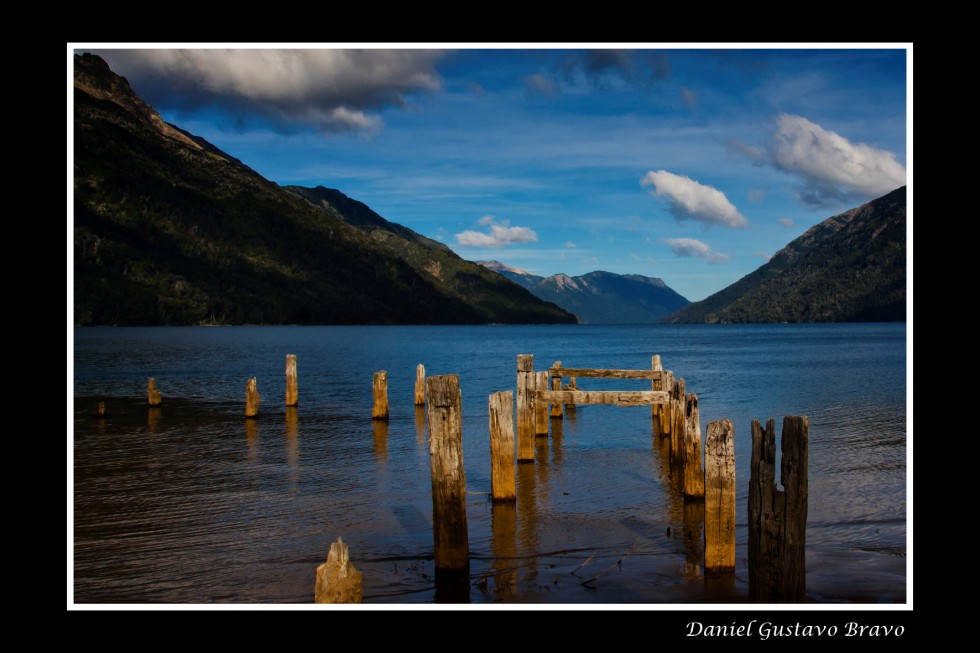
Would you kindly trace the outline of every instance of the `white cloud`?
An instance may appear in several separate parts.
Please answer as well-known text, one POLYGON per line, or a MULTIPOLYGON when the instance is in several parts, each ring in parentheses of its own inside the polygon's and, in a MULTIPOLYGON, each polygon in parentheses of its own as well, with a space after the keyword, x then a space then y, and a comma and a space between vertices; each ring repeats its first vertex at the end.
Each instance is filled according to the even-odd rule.
POLYGON ((808 203, 820 203, 827 198, 843 198, 851 195, 873 197, 886 193, 906 183, 906 172, 893 153, 861 143, 853 143, 846 138, 800 116, 781 113, 776 119, 776 130, 773 136, 771 148, 772 163, 775 167, 800 175, 806 185, 800 199, 808 203))
POLYGON ((496 222, 492 216, 484 216, 477 221, 482 226, 490 226, 490 233, 468 230, 455 234, 457 245, 468 247, 497 247, 520 243, 534 242, 538 240, 537 235, 531 228, 518 226, 510 227, 508 221, 496 222))
POLYGON ((761 251, 757 251, 756 250, 755 255, 761 258, 767 262, 771 259, 771 254, 761 251))
POLYGON ((576 248, 576 244, 572 241, 568 241, 565 243, 565 247, 568 248, 576 248))
POLYGON ((667 238, 662 241, 678 256, 700 258, 707 260, 711 263, 723 264, 729 262, 730 258, 728 254, 713 251, 709 245, 699 240, 691 238, 667 238))
POLYGON ((640 184, 646 187, 653 186, 656 190, 650 191, 653 196, 667 199, 671 205, 671 212, 677 220, 692 219, 708 224, 715 224, 732 228, 745 226, 748 222, 722 192, 710 186, 703 185, 685 176, 660 170, 647 172, 640 184))
POLYGON ((241 117, 242 112, 263 114, 282 124, 311 124, 324 132, 348 129, 375 130, 381 126, 381 119, 366 114, 364 110, 406 105, 406 94, 437 91, 442 83, 434 65, 445 55, 437 50, 277 49, 151 49, 98 51, 116 71, 128 77, 135 88, 155 106, 178 106, 185 109, 219 105, 241 117))
POLYGON ((794 226, 794 222, 792 218, 791 218, 785 217, 787 218, 781 218, 778 222, 784 226, 788 227, 792 227, 794 226))
POLYGON ((729 151, 757 162, 761 162, 765 155, 761 149, 747 144, 735 138, 727 140, 725 145, 729 151))
POLYGON ((553 96, 560 93, 560 89, 556 83, 540 74, 534 74, 524 78, 525 88, 526 92, 530 95, 549 96, 553 96))

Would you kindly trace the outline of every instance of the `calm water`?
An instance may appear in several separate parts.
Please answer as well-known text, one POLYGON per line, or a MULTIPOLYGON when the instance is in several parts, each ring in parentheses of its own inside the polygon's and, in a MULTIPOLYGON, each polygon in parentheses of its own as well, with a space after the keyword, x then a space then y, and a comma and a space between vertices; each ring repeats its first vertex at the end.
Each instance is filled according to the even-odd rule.
MULTIPOLYGON (((74 332, 73 536, 74 600, 79 603, 281 603, 312 602, 316 568, 339 535, 349 544, 353 563, 364 573, 365 603, 454 601, 536 603, 736 603, 747 598, 747 493, 751 419, 810 416, 807 590, 812 602, 906 602, 906 325, 859 325, 352 327, 85 328, 74 332), (702 434, 708 422, 727 417, 735 424, 737 484, 736 573, 719 581, 701 577, 701 515, 685 510, 654 436, 648 407, 583 406, 554 425, 550 438, 536 438, 536 463, 519 466, 517 507, 491 506, 487 395, 515 387, 517 354, 533 353, 537 370, 559 359, 565 367, 648 369, 654 353, 699 396, 702 434), (429 462, 424 415, 413 406, 415 367, 421 361, 430 375, 458 373, 462 390, 471 581, 463 593, 448 594, 434 582, 429 462), (370 420, 372 373, 388 370, 391 418, 386 427, 370 420), (284 366, 286 353, 298 354, 300 407, 286 412, 284 366), (245 381, 255 375, 262 399, 260 420, 244 420, 245 381), (145 404, 146 377, 154 376, 165 402, 151 411, 145 404), (104 421, 92 418, 97 402, 105 400, 109 415, 104 421)), ((578 386, 590 389, 648 389, 642 381, 581 379, 578 386)))

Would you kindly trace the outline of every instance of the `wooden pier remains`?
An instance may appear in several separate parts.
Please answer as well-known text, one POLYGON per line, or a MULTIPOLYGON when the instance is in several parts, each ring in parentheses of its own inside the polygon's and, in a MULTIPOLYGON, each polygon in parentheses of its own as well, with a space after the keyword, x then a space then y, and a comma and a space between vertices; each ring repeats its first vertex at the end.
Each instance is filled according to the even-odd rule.
POLYGON ((297 368, 297 358, 295 354, 288 354, 286 357, 286 389, 285 406, 292 407, 298 406, 298 391, 297 368))
POLYGON ((705 489, 705 575, 717 575, 735 571, 735 469, 734 428, 730 420, 723 419, 708 423, 705 444, 704 483, 705 489))
POLYGON ((432 514, 433 526, 435 567, 437 579, 465 576, 469 575, 469 554, 465 496, 466 489, 462 442, 461 393, 457 374, 428 377, 426 384, 433 510, 432 514))
POLYGON ((372 420, 389 420, 389 408, 387 392, 387 372, 383 370, 374 373, 372 387, 373 397, 372 420))
POLYGON ((425 368, 423 364, 419 363, 416 369, 416 377, 414 391, 414 406, 425 406, 425 368))
POLYGON ((513 404, 513 392, 495 392, 489 398, 489 406, 491 457, 491 483, 492 497, 494 501, 516 501, 515 454, 513 404))
POLYGON ((147 391, 148 405, 152 407, 160 406, 162 402, 162 394, 157 390, 155 380, 153 377, 149 377, 147 381, 147 391))
POLYGON ((534 414, 534 395, 536 387, 536 380, 533 367, 533 355, 517 355, 517 374, 516 391, 517 415, 516 419, 517 433, 517 461, 522 462, 529 462, 534 460, 535 419, 534 414))
POLYGON ((805 601, 805 541, 808 504, 808 451, 809 419, 805 416, 786 416, 783 421, 780 480, 783 490, 779 490, 775 480, 775 464, 776 452, 774 420, 769 419, 764 429, 758 420, 752 420, 752 455, 748 502, 749 524, 748 554, 749 576, 749 597, 751 601, 765 603, 796 603, 805 601))
POLYGON ((259 410, 260 397, 257 388, 257 381, 256 377, 252 377, 247 381, 246 390, 246 403, 245 414, 246 418, 258 418, 259 410))

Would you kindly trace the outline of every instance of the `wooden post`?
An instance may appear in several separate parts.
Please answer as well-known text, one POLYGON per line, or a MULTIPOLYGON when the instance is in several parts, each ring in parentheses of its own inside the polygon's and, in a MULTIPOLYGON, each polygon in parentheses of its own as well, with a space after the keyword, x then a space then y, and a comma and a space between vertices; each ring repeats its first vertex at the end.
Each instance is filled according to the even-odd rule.
POLYGON ((372 419, 377 420, 389 420, 389 414, 387 388, 387 372, 383 370, 375 373, 373 377, 373 398, 372 419))
POLYGON ((660 435, 665 436, 670 435, 672 424, 672 403, 671 399, 674 386, 673 371, 665 371, 662 384, 662 390, 668 392, 668 400, 661 406, 660 413, 660 422, 661 428, 660 435))
MULTIPOLYGON (((564 385, 564 389, 569 390, 577 390, 577 383, 575 377, 571 377, 569 384, 564 385)), ((571 409, 573 412, 577 406, 573 403, 566 403, 563 407, 567 410, 571 409)))
POLYGON ((516 400, 517 414, 516 418, 517 428, 517 461, 534 461, 534 445, 535 419, 533 409, 533 394, 536 384, 533 366, 533 355, 527 354, 517 356, 517 395, 516 400))
POLYGON ((766 428, 762 429, 758 420, 752 420, 752 458, 748 501, 749 523, 749 597, 752 602, 775 603, 805 602, 805 536, 808 505, 808 442, 809 420, 807 416, 786 416, 783 423, 780 482, 784 489, 779 491, 775 483, 775 431, 774 420, 768 420, 766 428))
POLYGON ((699 417, 698 398, 696 394, 687 394, 685 400, 686 427, 685 432, 685 457, 683 479, 684 495, 686 499, 704 499, 705 494, 704 485, 704 475, 702 467, 702 456, 701 433, 699 423, 699 417))
POLYGON ((514 424, 513 419, 513 392, 496 392, 489 396, 489 416, 491 455, 491 466, 492 500, 497 501, 516 501, 514 424))
MULTIPOLYGON (((563 417, 562 404, 558 403, 550 404, 550 417, 560 419, 563 417)), ((562 377, 560 376, 551 377, 550 386, 552 390, 561 390, 562 377)), ((552 367, 561 368, 561 361, 556 361, 552 367)))
POLYGON ((670 459, 672 469, 678 469, 678 476, 683 475, 683 467, 686 424, 687 424, 685 407, 686 383, 682 377, 674 381, 671 403, 671 454, 670 459))
POLYGON ((286 357, 286 366, 285 370, 286 376, 286 388, 285 405, 288 407, 294 407, 298 405, 297 359, 295 354, 288 354, 286 357))
POLYGON ((469 555, 465 495, 465 475, 462 444, 461 394, 458 375, 430 376, 426 381, 433 510, 434 551, 436 575, 446 577, 464 576, 469 574, 469 555))
POLYGON ((414 406, 424 406, 425 402, 425 368, 423 364, 419 363, 417 366, 414 394, 414 406))
POLYGON ((332 604, 361 603, 363 596, 363 574, 350 563, 348 547, 339 536, 337 542, 332 543, 326 561, 317 567, 316 572, 315 595, 315 604, 332 604))
MULTIPOLYGON (((534 401, 535 425, 535 436, 547 436, 549 424, 548 419, 548 405, 544 400, 539 401, 536 397, 534 401)), ((546 371, 536 372, 536 389, 539 391, 545 391, 549 389, 548 374, 546 371)))
POLYGON ((154 377, 149 377, 147 383, 147 393, 149 406, 159 406, 162 402, 162 394, 157 390, 154 377))
POLYGON ((257 388, 257 381, 256 377, 252 377, 247 381, 246 394, 246 403, 245 414, 246 418, 258 418, 260 397, 257 388))
POLYGON ((733 572, 735 567, 735 476, 734 429, 731 420, 725 419, 708 423, 705 446, 705 574, 718 575, 727 572, 733 572))
POLYGON ((97 405, 96 413, 93 417, 100 418, 106 418, 106 411, 105 402, 101 401, 97 405))
MULTIPOLYGON (((660 429, 660 423, 661 405, 653 404, 651 407, 651 416, 654 422, 654 430, 659 433, 660 429)), ((662 371, 661 355, 652 355, 651 370, 653 371, 662 371)), ((651 382, 651 390, 658 391, 662 389, 662 381, 659 379, 653 379, 651 382)))

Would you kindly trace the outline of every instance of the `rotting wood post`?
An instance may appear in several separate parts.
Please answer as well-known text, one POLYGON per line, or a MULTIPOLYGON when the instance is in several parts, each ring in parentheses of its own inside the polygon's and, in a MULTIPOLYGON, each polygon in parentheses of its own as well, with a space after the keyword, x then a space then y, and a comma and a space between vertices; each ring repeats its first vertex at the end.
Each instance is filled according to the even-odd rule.
POLYGON ((372 420, 383 420, 387 421, 389 418, 389 409, 387 391, 387 372, 383 370, 374 373, 372 386, 373 394, 372 420))
POLYGON ((96 412, 93 417, 100 418, 106 418, 106 407, 104 401, 100 401, 97 405, 96 412))
POLYGON ((670 435, 672 424, 672 405, 671 398, 673 393, 674 383, 673 371, 665 371, 662 377, 662 391, 668 392, 668 400, 661 406, 660 415, 660 424, 661 428, 660 435, 665 436, 670 435))
POLYGON ((162 402, 162 394, 157 390, 155 380, 152 376, 147 381, 147 394, 149 406, 159 406, 162 402))
POLYGON ((805 601, 805 536, 808 505, 808 443, 809 419, 805 416, 786 416, 783 423, 780 480, 783 490, 778 489, 775 482, 775 420, 769 419, 764 430, 757 419, 752 421, 752 456, 748 502, 749 524, 748 555, 750 601, 765 603, 796 603, 805 601))
POLYGON ((258 418, 259 410, 260 397, 257 388, 257 381, 256 377, 252 377, 247 381, 246 392, 246 403, 245 414, 246 418, 258 418))
POLYGON ((679 378, 673 383, 672 399, 670 400, 671 414, 671 468, 678 470, 678 474, 683 474, 685 449, 684 451, 686 424, 687 424, 685 408, 686 382, 683 378, 679 378))
POLYGON ((516 501, 514 426, 513 413, 513 392, 495 392, 489 396, 489 419, 491 454, 491 480, 493 501, 516 501))
POLYGON ((534 445, 535 423, 533 393, 536 386, 533 364, 533 354, 524 354, 517 357, 517 390, 516 405, 517 413, 516 417, 517 431, 517 461, 534 461, 534 445))
MULTIPOLYGON (((549 416, 552 418, 556 418, 561 419, 563 416, 562 403, 552 403, 550 406, 550 411, 549 416)), ((562 377, 560 375, 551 377, 550 384, 552 390, 561 390, 562 377)), ((555 368, 561 368, 561 361, 556 361, 553 366, 555 368)))
POLYGON ((416 378, 414 392, 414 406, 424 406, 425 402, 425 368, 423 364, 419 363, 416 370, 416 378))
POLYGON ((433 510, 432 514, 433 524, 435 568, 437 576, 447 577, 464 576, 469 573, 469 554, 465 496, 465 475, 462 442, 461 394, 458 375, 442 375, 427 378, 426 385, 433 510))
POLYGON ((293 407, 298 406, 298 392, 297 369, 297 359, 295 354, 288 354, 286 357, 286 392, 285 403, 287 407, 293 407))
MULTIPOLYGON (((564 389, 568 389, 573 391, 577 390, 577 382, 575 377, 571 377, 569 384, 564 385, 564 389)), ((577 406, 573 403, 565 403, 563 407, 567 410, 569 409, 574 410, 577 406)))
POLYGON ((687 394, 685 400, 685 407, 686 425, 684 437, 685 457, 683 479, 684 495, 686 499, 698 499, 703 500, 705 495, 704 484, 704 475, 702 467, 702 451, 701 434, 699 422, 698 394, 687 394))
POLYGON ((706 432, 704 477, 705 495, 705 575, 718 575, 735 571, 735 474, 734 429, 731 420, 723 419, 708 423, 706 432))
MULTIPOLYGON (((548 403, 535 397, 534 402, 535 424, 535 436, 547 436, 549 427, 548 412, 548 403)), ((543 371, 535 373, 536 391, 545 391, 549 389, 548 372, 543 371)))
POLYGON ((337 541, 331 544, 327 560, 316 568, 315 603, 320 604, 336 604, 361 603, 363 596, 363 574, 350 562, 348 546, 342 542, 342 538, 338 537, 337 541))
MULTIPOLYGON (((651 407, 651 416, 653 420, 654 430, 659 433, 660 429, 660 423, 661 405, 653 404, 651 407)), ((653 355, 651 362, 651 371, 662 371, 661 355, 653 355)), ((651 390, 656 391, 662 390, 662 380, 658 378, 651 380, 651 390)))

